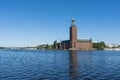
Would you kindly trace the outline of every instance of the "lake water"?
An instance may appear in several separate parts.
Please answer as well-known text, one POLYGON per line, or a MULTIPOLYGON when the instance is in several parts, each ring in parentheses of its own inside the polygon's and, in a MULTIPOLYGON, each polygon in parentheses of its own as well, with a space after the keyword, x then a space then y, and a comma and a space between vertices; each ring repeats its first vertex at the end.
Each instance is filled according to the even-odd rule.
POLYGON ((120 52, 118 51, 70 51, 64 50, 66 51, 58 50, 0 50, 0 80, 120 80, 120 52))

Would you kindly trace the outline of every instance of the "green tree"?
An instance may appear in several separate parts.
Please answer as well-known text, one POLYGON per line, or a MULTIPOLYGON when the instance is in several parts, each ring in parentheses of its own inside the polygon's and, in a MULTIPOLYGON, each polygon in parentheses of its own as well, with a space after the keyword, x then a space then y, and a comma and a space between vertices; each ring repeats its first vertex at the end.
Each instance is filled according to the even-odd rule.
POLYGON ((106 48, 107 47, 105 43, 103 42, 98 43, 100 44, 101 48, 106 48))
POLYGON ((56 39, 53 43, 53 49, 57 49, 57 42, 56 39))
POLYGON ((46 43, 45 49, 49 49, 49 45, 47 44, 46 43))
POLYGON ((93 48, 101 50, 107 47, 105 43, 103 42, 99 42, 97 43, 93 43, 93 48))

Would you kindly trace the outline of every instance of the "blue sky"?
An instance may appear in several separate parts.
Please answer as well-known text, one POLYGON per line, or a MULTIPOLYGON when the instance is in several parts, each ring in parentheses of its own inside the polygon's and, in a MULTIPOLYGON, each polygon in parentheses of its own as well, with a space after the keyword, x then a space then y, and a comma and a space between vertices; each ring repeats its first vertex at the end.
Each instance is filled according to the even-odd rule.
POLYGON ((49 43, 47 44, 52 44, 54 40, 60 41, 58 40, 62 39, 60 40, 65 40, 69 39, 69 28, 71 24, 71 20, 73 16, 74 17, 76 21, 75 25, 76 24, 78 32, 78 39, 87 39, 91 38, 95 41, 104 41, 107 43, 120 43, 120 36, 119 38, 120 32, 120 0, 0 0, 0 46, 26 46, 42 44, 49 43))

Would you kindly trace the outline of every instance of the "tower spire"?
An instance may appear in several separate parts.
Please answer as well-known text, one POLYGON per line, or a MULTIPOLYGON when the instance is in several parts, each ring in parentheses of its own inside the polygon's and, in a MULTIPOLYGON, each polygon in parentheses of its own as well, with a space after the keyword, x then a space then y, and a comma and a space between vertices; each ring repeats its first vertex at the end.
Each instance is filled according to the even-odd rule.
POLYGON ((70 25, 75 26, 75 21, 74 16, 71 21, 73 23, 70 25))

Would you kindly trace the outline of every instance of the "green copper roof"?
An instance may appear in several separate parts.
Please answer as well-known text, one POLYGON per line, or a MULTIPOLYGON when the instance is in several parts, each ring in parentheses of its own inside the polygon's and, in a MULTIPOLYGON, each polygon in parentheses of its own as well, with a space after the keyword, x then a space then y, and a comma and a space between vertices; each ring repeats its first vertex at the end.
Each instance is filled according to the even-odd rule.
POLYGON ((71 26, 75 26, 75 19, 74 18, 70 21, 72 22, 71 26))

